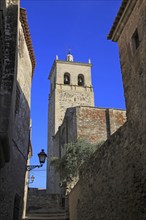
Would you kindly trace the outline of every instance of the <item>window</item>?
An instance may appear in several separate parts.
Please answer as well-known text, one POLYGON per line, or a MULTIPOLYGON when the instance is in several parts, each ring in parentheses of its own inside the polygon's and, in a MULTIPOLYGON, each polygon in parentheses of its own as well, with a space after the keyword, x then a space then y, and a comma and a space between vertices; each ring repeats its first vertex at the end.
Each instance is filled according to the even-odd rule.
POLYGON ((84 86, 84 76, 81 74, 79 74, 78 77, 78 85, 80 86, 84 86))
POLYGON ((65 73, 64 76, 64 84, 70 84, 70 74, 69 73, 65 73))
POLYGON ((132 43, 133 51, 135 51, 139 46, 140 43, 139 36, 137 28, 132 36, 132 43))

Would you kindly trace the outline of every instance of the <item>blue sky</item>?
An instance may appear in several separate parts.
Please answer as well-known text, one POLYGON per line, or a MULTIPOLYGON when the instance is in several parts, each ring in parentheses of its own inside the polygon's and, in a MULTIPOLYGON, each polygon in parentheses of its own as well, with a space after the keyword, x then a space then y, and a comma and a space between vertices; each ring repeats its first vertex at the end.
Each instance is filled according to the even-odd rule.
MULTIPOLYGON (((32 134, 33 156, 31 160, 31 164, 38 164, 37 152, 38 154, 43 147, 47 153, 47 140, 48 106, 49 84, 48 75, 56 55, 57 54, 60 60, 65 60, 69 47, 76 62, 88 62, 89 57, 93 65, 92 70, 92 80, 95 96, 95 105, 98 107, 103 107, 120 108, 125 109, 125 104, 123 92, 122 78, 121 73, 119 59, 118 48, 118 44, 107 40, 107 35, 109 32, 115 17, 121 4, 121 0, 97 0, 91 1, 79 0, 67 1, 34 0, 21 0, 21 7, 26 8, 31 35, 37 63, 34 75, 32 87, 31 115, 32 121, 32 134)), ((46 182, 46 166, 42 168, 33 170, 30 174, 35 176, 35 182, 29 186, 45 188, 46 182)))

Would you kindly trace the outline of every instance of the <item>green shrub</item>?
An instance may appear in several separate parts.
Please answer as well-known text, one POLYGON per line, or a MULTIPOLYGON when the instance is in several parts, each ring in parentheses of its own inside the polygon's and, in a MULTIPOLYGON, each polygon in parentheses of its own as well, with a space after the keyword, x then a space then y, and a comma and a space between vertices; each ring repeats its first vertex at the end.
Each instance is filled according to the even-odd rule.
POLYGON ((78 140, 75 142, 69 143, 65 145, 65 153, 62 158, 53 157, 51 160, 51 165, 55 167, 56 172, 59 172, 61 181, 62 180, 66 180, 68 178, 78 176, 78 173, 81 165, 86 161, 88 161, 91 156, 95 151, 103 142, 102 142, 98 144, 92 144, 84 140, 78 140))

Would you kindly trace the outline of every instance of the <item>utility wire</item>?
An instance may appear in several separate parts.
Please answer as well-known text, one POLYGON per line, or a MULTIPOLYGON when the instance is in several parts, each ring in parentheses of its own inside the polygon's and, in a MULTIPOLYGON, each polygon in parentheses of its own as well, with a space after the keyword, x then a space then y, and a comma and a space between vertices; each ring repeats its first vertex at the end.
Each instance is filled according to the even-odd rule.
POLYGON ((31 172, 36 172, 45 171, 47 170, 34 170, 31 172))

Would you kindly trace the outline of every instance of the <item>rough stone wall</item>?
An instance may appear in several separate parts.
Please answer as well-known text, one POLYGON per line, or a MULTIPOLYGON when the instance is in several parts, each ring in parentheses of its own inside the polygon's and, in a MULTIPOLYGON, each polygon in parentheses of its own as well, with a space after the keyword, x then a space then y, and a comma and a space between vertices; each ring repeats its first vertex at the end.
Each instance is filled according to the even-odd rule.
POLYGON ((77 111, 76 113, 77 108, 75 107, 71 107, 73 108, 68 108, 65 115, 64 120, 61 126, 60 127, 60 138, 59 147, 61 151, 61 152, 60 156, 62 157, 63 156, 65 152, 65 148, 64 146, 66 143, 73 142, 76 140, 77 140, 77 111))
MULTIPOLYGON (((81 106, 80 107, 76 107, 68 108, 65 115, 62 125, 59 128, 57 133, 54 137, 54 149, 53 147, 54 153, 55 154, 52 156, 61 157, 65 154, 65 149, 64 145, 67 143, 73 142, 77 140, 78 139, 82 139, 88 141, 92 143, 99 143, 104 141, 121 126, 125 123, 126 119, 126 113, 124 110, 112 109, 103 109, 91 107, 87 107, 81 106)), ((54 183, 53 187, 57 189, 57 193, 61 192, 60 191, 59 186, 59 178, 58 174, 54 172, 53 176, 54 182, 54 183)), ((53 171, 54 171, 54 167, 50 166, 53 171)))
POLYGON ((18 100, 16 100, 18 106, 15 106, 15 108, 19 108, 15 112, 15 129, 13 135, 13 140, 22 148, 20 149, 23 154, 27 156, 28 154, 29 133, 30 121, 30 103, 31 91, 32 71, 32 66, 24 36, 22 26, 21 28, 21 24, 19 21, 19 34, 18 63, 17 85, 17 89, 19 90, 19 95, 18 100))
POLYGON ((76 111, 77 111, 77 138, 83 139, 88 141, 92 143, 98 143, 104 140, 105 140, 112 134, 121 126, 125 123, 126 119, 126 113, 124 110, 112 109, 104 109, 88 107, 78 107, 76 111))
POLYGON ((63 120, 65 113, 66 109, 70 107, 79 106, 94 106, 93 101, 92 103, 93 97, 93 93, 91 88, 88 88, 87 90, 83 87, 79 87, 78 85, 77 89, 75 86, 72 86, 72 88, 69 86, 68 86, 63 85, 61 89, 60 86, 59 84, 58 86, 56 86, 57 91, 56 96, 56 124, 60 126, 63 120))
POLYGON ((52 196, 47 194, 46 190, 45 189, 29 188, 28 193, 27 209, 27 213, 30 213, 36 210, 46 209, 44 210, 46 210, 50 208, 56 208, 54 207, 58 208, 60 205, 60 197, 59 197, 56 195, 52 196))
POLYGON ((94 96, 92 87, 91 76, 91 64, 84 64, 72 62, 67 62, 57 61, 56 66, 56 87, 55 92, 56 96, 55 103, 55 131, 57 131, 59 126, 61 125, 67 108, 77 106, 83 105, 88 106, 94 106, 94 96), (78 75, 83 73, 85 82, 85 86, 78 86, 78 75), (64 73, 67 72, 70 74, 70 85, 64 85, 64 73))
POLYGON ((65 151, 64 146, 67 143, 73 142, 78 139, 82 139, 88 141, 92 143, 99 143, 106 140, 112 134, 120 127, 126 122, 126 112, 125 110, 115 109, 108 109, 91 107, 79 106, 81 107, 76 107, 68 108, 65 115, 62 125, 59 128, 59 129, 56 136, 55 134, 55 141, 57 141, 55 145, 58 150, 58 155, 60 156, 64 155, 65 151), (61 151, 60 153, 59 155, 59 151, 61 151))
POLYGON ((59 136, 60 133, 58 131, 57 134, 52 137, 53 147, 51 151, 51 154, 50 154, 48 159, 49 169, 47 173, 47 189, 48 189, 50 190, 46 192, 51 194, 50 191, 56 193, 51 193, 54 194, 58 194, 60 193, 60 189, 59 184, 60 180, 59 175, 55 170, 54 166, 52 166, 50 165, 51 159, 54 157, 58 157, 59 159, 60 155, 59 142, 60 141, 59 136))
POLYGON ((108 131, 107 133, 107 137, 108 137, 116 131, 117 131, 117 129, 123 125, 127 119, 127 112, 122 110, 114 109, 108 109, 110 110, 106 110, 106 114, 107 128, 108 128, 107 131, 108 131))
POLYGON ((143 125, 143 121, 146 119, 146 114, 144 117, 146 107, 146 103, 143 98, 146 97, 146 67, 145 69, 146 61, 146 54, 145 50, 146 46, 146 27, 145 23, 146 11, 146 1, 144 0, 137 1, 132 13, 131 13, 123 31, 122 32, 118 41, 120 56, 120 60, 122 72, 123 81, 125 97, 126 102, 127 116, 133 126, 138 127, 145 126, 145 121, 143 125), (134 49, 134 43, 132 37, 136 29, 137 29, 139 37, 139 47, 136 49, 134 49), (140 119, 141 116, 141 121, 140 119))
POLYGON ((70 193, 68 198, 69 204, 69 219, 72 220, 78 220, 77 211, 77 207, 79 202, 80 196, 80 188, 79 181, 75 186, 70 193))
MULTIPOLYGON (((125 110, 115 109, 108 109, 93 107, 84 106, 81 106, 77 107, 72 107, 67 109, 62 125, 59 128, 60 137, 60 141, 58 142, 61 148, 63 148, 64 144, 67 143, 72 142, 78 139, 83 139, 88 141, 92 143, 98 143, 105 140, 112 134, 121 126, 126 122, 126 112, 125 110)), ((62 150, 61 156, 63 153, 63 149, 62 150)), ((56 135, 55 138, 56 140, 56 135)))
MULTIPOLYGON (((11 69, 10 73, 15 75, 13 79, 13 93, 10 89, 8 94, 11 96, 12 94, 12 99, 9 104, 9 97, 5 106, 8 114, 9 107, 11 111, 10 118, 12 123, 10 127, 11 127, 11 136, 9 136, 10 150, 10 161, 4 167, 0 169, 0 219, 3 220, 17 219, 21 219, 23 203, 24 179, 25 179, 26 165, 28 153, 29 141, 29 135, 30 113, 29 115, 30 107, 30 91, 32 75, 32 66, 29 55, 21 25, 19 21, 18 21, 17 25, 12 28, 19 29, 19 33, 17 33, 19 37, 19 42, 17 39, 16 35, 13 35, 14 39, 12 40, 17 42, 11 48, 7 48, 9 54, 15 59, 11 61, 11 65, 15 69, 11 69), (17 87, 19 87, 19 96, 17 91, 17 87), (17 104, 17 112, 16 109, 16 102, 17 104), (17 53, 13 56, 13 53, 17 53), (13 216, 15 212, 15 217, 13 216)), ((7 22, 15 20, 15 16, 19 15, 19 12, 15 14, 13 10, 14 5, 12 7, 9 0, 9 18, 7 22)), ((7 62, 5 73, 6 76, 9 71, 9 66, 7 62)), ((8 34, 12 34, 10 29, 8 34)), ((7 23, 8 28, 9 27, 10 23, 7 23)), ((4 92, 4 88, 0 91, 4 92)), ((9 80, 13 78, 8 77, 9 80)), ((7 87, 9 84, 6 83, 7 87)), ((13 0, 12 4, 14 4, 13 0)))
POLYGON ((0 167, 3 167, 5 163, 9 161, 10 159, 10 141, 12 134, 11 132, 13 128, 12 129, 13 119, 14 108, 15 94, 16 76, 17 74, 15 66, 17 58, 16 54, 17 42, 18 37, 17 39, 18 32, 17 34, 18 16, 18 1, 13 0, 15 1, 2 1, 1 4, 1 18, 0 27, 2 32, 1 39, 1 58, 1 62, 0 85, 0 116, 1 114, 0 121, 0 146, 1 144, 0 151, 0 167))
POLYGON ((0 39, 0 83, 1 81, 2 75, 4 67, 4 62, 5 46, 5 21, 4 17, 5 19, 5 15, 6 7, 4 3, 6 3, 2 0, 0 3, 0 30, 1 34, 0 39))
POLYGON ((80 174, 79 186, 80 188, 78 205, 76 207, 78 211, 78 220, 84 220, 82 219, 90 220, 97 219, 112 220, 116 219, 117 220, 126 219, 130 220, 145 219, 146 217, 146 211, 145 207, 146 197, 146 189, 145 185, 146 177, 146 166, 145 159, 146 161, 145 138, 141 137, 141 133, 136 139, 133 130, 129 130, 127 124, 125 124, 104 143, 90 159, 89 163, 85 164, 80 174))
POLYGON ((57 192, 58 190, 56 187, 55 182, 56 176, 55 172, 54 167, 50 166, 50 162, 52 157, 58 156, 59 151, 56 150, 55 139, 54 140, 55 134, 55 119, 54 115, 55 111, 55 101, 54 103, 55 98, 55 94, 54 90, 49 98, 49 104, 48 119, 49 123, 48 124, 48 149, 47 166, 47 190, 48 188, 50 192, 54 192, 55 190, 55 188, 57 192))

